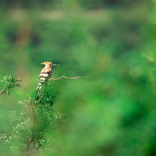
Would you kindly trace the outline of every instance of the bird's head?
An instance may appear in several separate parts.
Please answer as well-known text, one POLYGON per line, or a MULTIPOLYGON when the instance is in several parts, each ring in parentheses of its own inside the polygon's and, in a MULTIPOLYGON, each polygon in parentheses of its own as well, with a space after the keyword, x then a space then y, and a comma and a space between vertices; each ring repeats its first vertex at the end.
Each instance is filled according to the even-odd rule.
POLYGON ((58 64, 54 64, 51 62, 44 62, 40 64, 43 64, 47 67, 57 66, 61 66, 58 64))

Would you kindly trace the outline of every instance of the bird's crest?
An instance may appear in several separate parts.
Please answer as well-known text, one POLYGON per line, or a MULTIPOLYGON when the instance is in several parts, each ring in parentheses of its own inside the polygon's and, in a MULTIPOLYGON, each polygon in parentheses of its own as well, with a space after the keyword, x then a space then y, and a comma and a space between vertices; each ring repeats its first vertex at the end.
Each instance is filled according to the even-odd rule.
POLYGON ((52 67, 53 63, 49 62, 44 62, 40 64, 44 64, 46 66, 52 67))
POLYGON ((54 64, 51 62, 44 62, 40 64, 44 64, 46 66, 51 66, 49 67, 56 66, 61 66, 58 64, 54 64))

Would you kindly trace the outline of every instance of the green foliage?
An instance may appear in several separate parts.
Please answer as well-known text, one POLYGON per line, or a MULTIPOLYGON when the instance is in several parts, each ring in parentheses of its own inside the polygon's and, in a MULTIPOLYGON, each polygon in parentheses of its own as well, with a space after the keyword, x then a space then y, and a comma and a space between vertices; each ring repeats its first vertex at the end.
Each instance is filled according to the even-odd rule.
MULTIPOLYGON (((50 144, 52 144, 50 139, 46 136, 47 132, 47 128, 52 126, 54 124, 55 118, 52 107, 54 98, 55 98, 54 92, 50 85, 49 84, 43 89, 42 90, 43 94, 39 100, 37 101, 33 99, 35 98, 36 100, 36 94, 31 96, 28 96, 23 102, 21 101, 18 103, 23 106, 23 110, 19 113, 14 110, 15 111, 10 111, 10 115, 9 117, 10 121, 14 126, 13 125, 12 130, 7 136, 6 133, 1 133, 0 138, 0 144, 2 144, 5 148, 9 147, 11 152, 11 154, 15 155, 28 154, 32 154, 31 150, 36 148, 36 151, 40 151, 44 149, 47 149, 50 144)), ((4 91, 8 88, 12 88, 18 84, 14 84, 16 81, 10 76, 5 76, 2 82, 3 86, 6 86, 6 89, 4 91)))
POLYGON ((17 84, 17 81, 21 81, 19 79, 15 80, 14 77, 13 79, 11 75, 8 75, 4 76, 2 80, 0 82, 0 94, 5 93, 7 93, 9 96, 10 92, 10 89, 15 87, 16 86, 20 87, 20 84, 17 84))

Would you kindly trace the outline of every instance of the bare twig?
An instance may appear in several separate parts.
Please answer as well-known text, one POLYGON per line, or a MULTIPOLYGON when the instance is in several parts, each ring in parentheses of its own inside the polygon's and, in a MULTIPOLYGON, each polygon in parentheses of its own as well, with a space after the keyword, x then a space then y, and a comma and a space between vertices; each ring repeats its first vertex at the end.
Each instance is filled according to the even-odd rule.
POLYGON ((19 79, 16 79, 18 80, 14 80, 17 81, 23 81, 19 79))
POLYGON ((0 96, 4 91, 4 89, 2 89, 0 93, 0 96))
MULTIPOLYGON (((17 84, 15 85, 21 88, 20 83, 17 84)), ((23 81, 19 79, 16 79, 18 80, 14 80, 17 81, 23 81)))
POLYGON ((64 75, 58 78, 50 78, 49 81, 53 80, 55 80, 53 81, 58 80, 62 78, 70 79, 74 79, 85 78, 85 79, 89 76, 84 76, 86 77, 82 76, 72 77, 68 77, 64 75))

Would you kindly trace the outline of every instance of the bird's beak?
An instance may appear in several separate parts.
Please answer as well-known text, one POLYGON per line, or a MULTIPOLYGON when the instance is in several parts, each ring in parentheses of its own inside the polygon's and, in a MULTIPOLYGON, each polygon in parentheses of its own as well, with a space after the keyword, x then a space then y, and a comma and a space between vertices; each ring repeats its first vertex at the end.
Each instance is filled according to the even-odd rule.
POLYGON ((40 64, 46 64, 44 62, 40 64))
POLYGON ((54 64, 51 66, 61 66, 58 64, 54 64))

